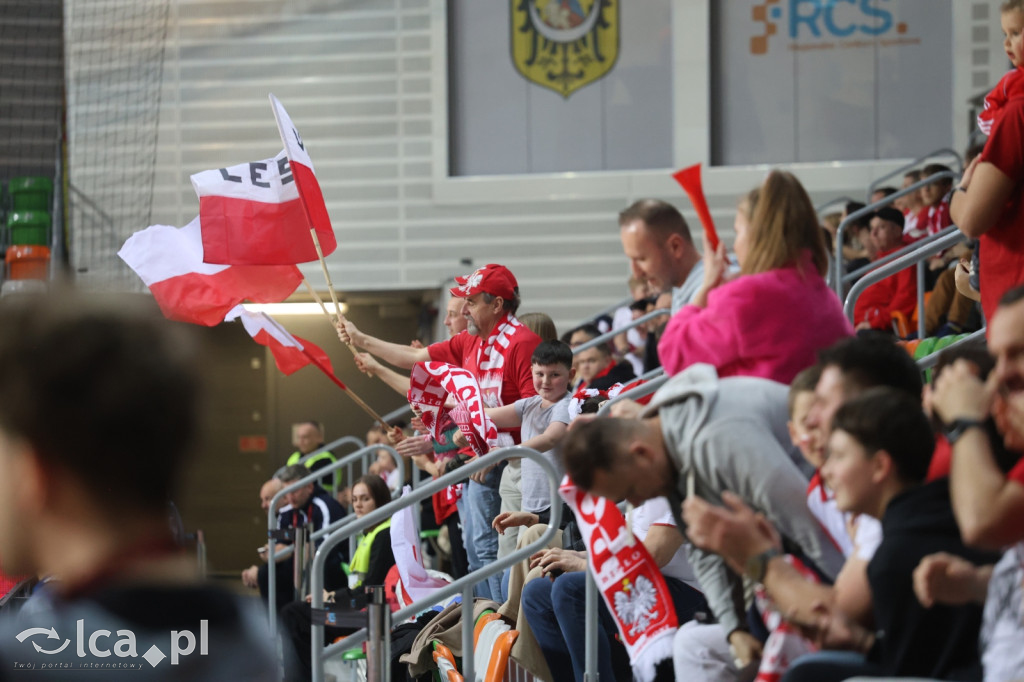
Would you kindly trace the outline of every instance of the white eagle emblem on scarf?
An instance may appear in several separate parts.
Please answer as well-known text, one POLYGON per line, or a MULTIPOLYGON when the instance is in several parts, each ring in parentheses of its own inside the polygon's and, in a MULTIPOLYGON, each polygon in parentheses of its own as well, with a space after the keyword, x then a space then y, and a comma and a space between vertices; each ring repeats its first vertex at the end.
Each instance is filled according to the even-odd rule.
POLYGON ((645 630, 652 618, 658 615, 652 611, 657 604, 657 590, 650 580, 642 575, 637 577, 635 584, 630 586, 628 579, 623 581, 624 589, 614 595, 615 609, 622 623, 630 626, 631 633, 645 630))

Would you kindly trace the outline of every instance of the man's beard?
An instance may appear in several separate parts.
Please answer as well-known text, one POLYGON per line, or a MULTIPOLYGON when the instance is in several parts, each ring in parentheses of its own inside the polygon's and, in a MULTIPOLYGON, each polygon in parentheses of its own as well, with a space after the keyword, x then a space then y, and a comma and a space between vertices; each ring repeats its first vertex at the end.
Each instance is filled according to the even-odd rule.
POLYGON ((471 335, 479 335, 479 327, 475 323, 471 317, 466 317, 467 327, 467 332, 471 335))

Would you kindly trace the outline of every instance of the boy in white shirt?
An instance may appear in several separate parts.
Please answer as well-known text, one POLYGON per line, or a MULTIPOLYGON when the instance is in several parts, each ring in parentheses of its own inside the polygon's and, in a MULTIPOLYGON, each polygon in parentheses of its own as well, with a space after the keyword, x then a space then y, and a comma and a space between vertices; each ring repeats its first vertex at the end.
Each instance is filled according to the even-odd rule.
MULTIPOLYGON (((518 400, 511 405, 486 409, 487 414, 498 428, 522 427, 522 446, 531 448, 543 453, 548 460, 560 470, 556 456, 558 446, 566 434, 570 420, 568 409, 570 398, 568 387, 576 374, 572 366, 572 352, 567 344, 557 340, 544 342, 537 346, 531 358, 533 382, 538 395, 518 400)), ((540 466, 533 461, 525 458, 521 460, 521 505, 508 507, 494 519, 492 526, 509 541, 514 549, 519 526, 530 526, 539 522, 546 523, 550 516, 551 500, 548 480, 540 466)))

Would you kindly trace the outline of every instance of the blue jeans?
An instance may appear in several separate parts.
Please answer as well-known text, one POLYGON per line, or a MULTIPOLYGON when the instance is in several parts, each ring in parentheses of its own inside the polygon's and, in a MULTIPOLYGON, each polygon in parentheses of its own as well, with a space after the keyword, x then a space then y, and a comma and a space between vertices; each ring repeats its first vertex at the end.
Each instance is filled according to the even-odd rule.
MULTIPOLYGON (((471 572, 493 563, 497 560, 498 544, 498 535, 491 524, 500 511, 501 500, 498 488, 503 467, 499 466, 492 470, 485 479, 485 484, 469 481, 463 492, 459 510, 463 521, 463 534, 469 567, 471 572)), ((489 577, 486 581, 476 584, 475 596, 501 602, 501 573, 489 577)))
MULTIPOLYGON (((527 583, 523 590, 521 608, 537 640, 554 679, 583 681, 585 668, 585 592, 586 574, 582 572, 565 573, 554 580, 537 579, 527 583)), ((599 680, 616 680, 610 652, 610 639, 618 630, 603 601, 599 596, 597 642, 599 680)), ((695 612, 709 610, 706 601, 701 593, 678 580, 666 578, 679 621, 683 622, 691 618, 695 612)))

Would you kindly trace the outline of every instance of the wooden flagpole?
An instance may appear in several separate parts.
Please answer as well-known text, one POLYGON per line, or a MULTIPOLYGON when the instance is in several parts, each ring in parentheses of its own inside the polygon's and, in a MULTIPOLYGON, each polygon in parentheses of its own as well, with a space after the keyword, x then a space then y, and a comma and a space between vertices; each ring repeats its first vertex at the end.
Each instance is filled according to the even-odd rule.
POLYGON ((303 278, 303 283, 313 298, 320 306, 326 318, 330 321, 333 327, 334 320, 328 311, 323 301, 306 278, 303 278))
MULTIPOLYGON (((336 376, 330 368, 324 366, 318 358, 302 346, 301 351, 311 362, 315 366, 329 378, 335 384, 349 395, 353 400, 359 406, 370 416, 376 421, 380 423, 386 432, 390 427, 377 412, 372 409, 367 403, 356 394, 336 376)), ((290 333, 273 318, 264 314, 264 317, 284 335, 295 340, 290 333)))
MULTIPOLYGON (((310 229, 311 234, 318 257, 336 312, 336 319, 339 321, 345 319, 340 309, 340 304, 333 286, 326 264, 315 228, 310 229)), ((306 285, 314 297, 324 310, 325 314, 329 315, 324 304, 307 281, 306 285)), ((357 355, 358 351, 352 343, 346 344, 353 356, 357 355)))
POLYGON ((348 396, 370 416, 381 425, 386 433, 391 427, 385 422, 381 416, 377 413, 362 399, 349 388, 329 370, 320 364, 320 362, 304 351, 312 361, 314 365, 319 369, 333 382, 345 391, 348 396))
POLYGON ((315 227, 312 227, 310 231, 318 257, 336 312, 338 318, 341 319, 342 315, 338 299, 332 283, 315 227))

